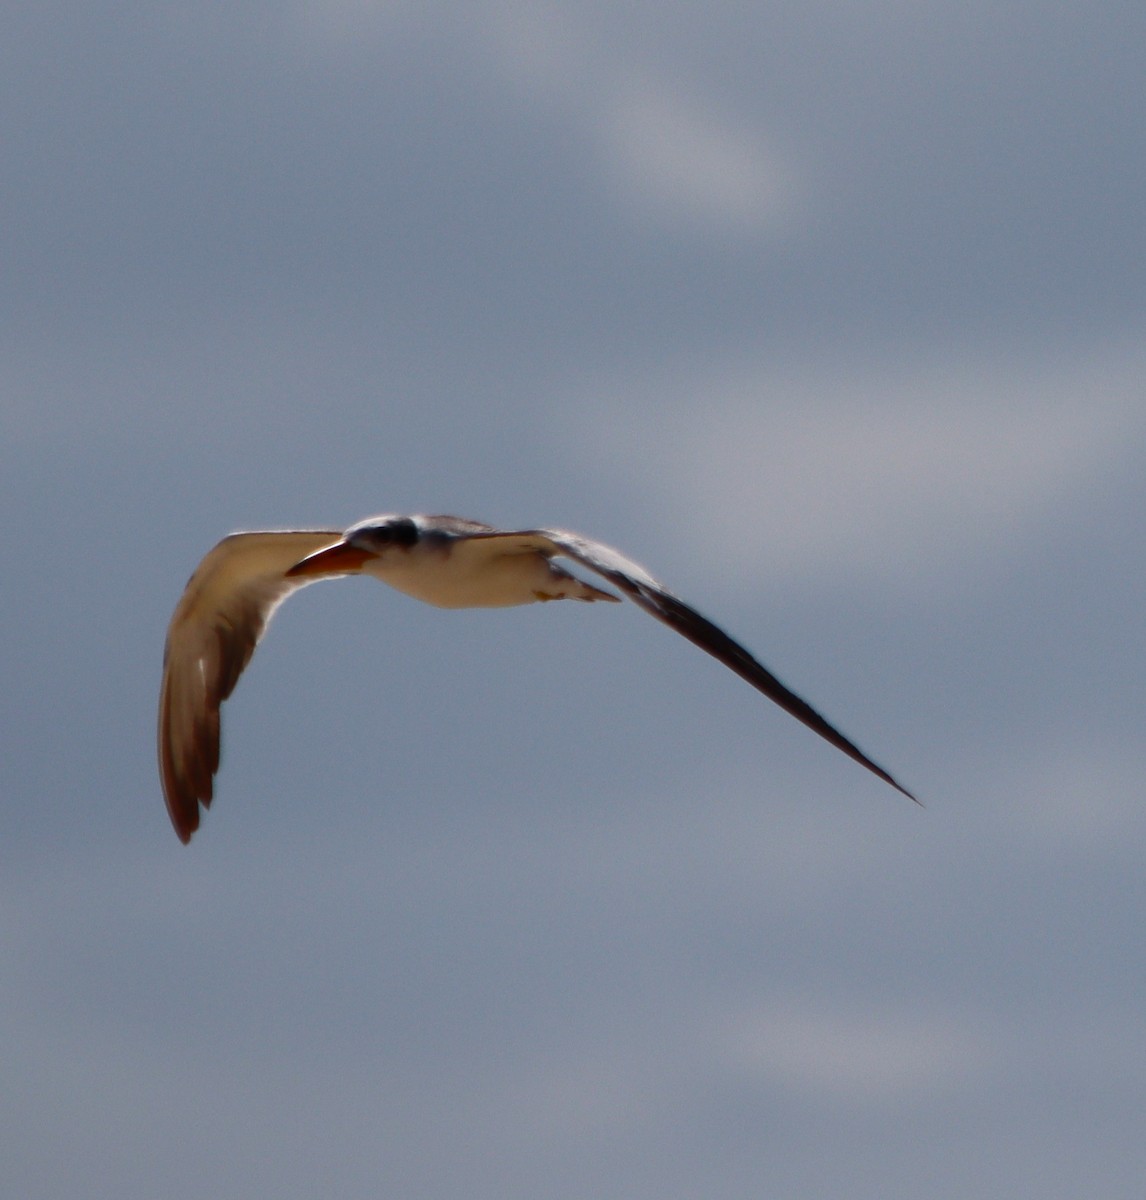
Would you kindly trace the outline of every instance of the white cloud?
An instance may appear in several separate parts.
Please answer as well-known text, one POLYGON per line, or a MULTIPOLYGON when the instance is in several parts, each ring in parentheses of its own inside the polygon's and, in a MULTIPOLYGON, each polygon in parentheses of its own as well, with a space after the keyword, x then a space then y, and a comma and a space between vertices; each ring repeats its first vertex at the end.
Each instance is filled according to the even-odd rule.
POLYGON ((432 38, 459 48, 504 86, 524 94, 528 104, 546 106, 584 139, 598 165, 600 185, 644 220, 687 231, 703 228, 752 235, 768 229, 790 213, 797 183, 793 167, 750 121, 722 112, 706 98, 703 81, 669 77, 633 50, 632 41, 620 49, 610 41, 609 26, 599 28, 564 6, 496 0, 461 10, 448 6, 379 5, 371 0, 306 0, 300 20, 307 36, 336 47, 391 45, 396 37, 432 38))
POLYGON ((550 6, 502 4, 492 7, 490 26, 496 53, 508 75, 537 95, 562 106, 596 149, 606 184, 611 183, 618 197, 646 217, 668 226, 710 224, 724 231, 755 232, 769 227, 790 211, 796 180, 791 165, 783 162, 757 129, 718 113, 674 79, 670 81, 638 57, 625 56, 572 21, 568 10, 550 6))
POLYGON ((858 1103, 915 1096, 921 1092, 958 1083, 981 1072, 995 1060, 996 1048, 982 1030, 942 1017, 911 1017, 900 1014, 843 1014, 782 1008, 745 1014, 729 1021, 723 1035, 727 1051, 740 1069, 779 1084, 858 1103))
POLYGON ((601 132, 607 161, 620 193, 661 221, 700 221, 735 230, 749 231, 767 228, 790 211, 795 185, 792 171, 766 145, 758 133, 747 127, 738 128, 686 99, 680 92, 650 81, 634 81, 618 88, 602 108, 601 132))
POLYGON ((1146 825, 1140 797, 1145 763, 1140 746, 1112 738, 1106 743, 1089 732, 1082 738, 1064 740, 1061 735, 1036 741, 1025 759, 1012 756, 998 767, 997 795, 1007 800, 998 807, 1013 836, 1021 839, 1044 862, 1050 854, 1063 854, 1076 861, 1082 854, 1097 853, 1105 857, 1140 854, 1146 825))
POLYGON ((1056 358, 1030 363, 918 362, 906 365, 811 366, 787 371, 762 363, 668 373, 598 385, 580 410, 597 408, 600 417, 560 431, 631 487, 635 482, 671 526, 679 528, 725 577, 799 579, 843 571, 851 577, 896 574, 903 582, 965 569, 970 559, 1005 549, 1018 537, 1050 529, 1062 507, 1109 481, 1143 443, 1141 352, 1118 350, 1065 363, 1056 358))

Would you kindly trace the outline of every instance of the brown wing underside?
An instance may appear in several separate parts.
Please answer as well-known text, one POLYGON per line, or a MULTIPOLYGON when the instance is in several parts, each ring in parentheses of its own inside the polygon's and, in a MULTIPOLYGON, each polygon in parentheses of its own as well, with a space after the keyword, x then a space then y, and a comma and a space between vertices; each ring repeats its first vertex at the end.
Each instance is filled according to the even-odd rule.
POLYGON ((246 667, 276 607, 294 591, 312 580, 287 580, 284 572, 304 557, 338 540, 339 531, 271 531, 230 535, 209 552, 197 568, 175 610, 168 630, 158 714, 158 757, 165 798, 172 825, 185 843, 199 825, 200 806, 209 807, 220 754, 220 709, 246 667))

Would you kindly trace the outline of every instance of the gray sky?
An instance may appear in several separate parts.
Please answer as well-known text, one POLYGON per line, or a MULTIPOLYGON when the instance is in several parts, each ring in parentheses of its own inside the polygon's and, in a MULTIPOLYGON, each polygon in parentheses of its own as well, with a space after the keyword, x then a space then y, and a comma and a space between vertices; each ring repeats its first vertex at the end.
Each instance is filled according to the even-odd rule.
POLYGON ((0 496, 4 500, 0 725, 0 1162, 13 1197, 406 1196, 477 1199, 1140 1197, 1146 1096, 1142 537, 1146 467, 1146 113, 1141 70, 1146 14, 1127 4, 392 3, 10 4, 1 45, 0 496), (198 557, 230 529, 344 524, 375 511, 447 511, 509 525, 559 524, 619 545, 746 644, 926 802, 920 811, 632 606, 545 605, 516 611, 436 613, 364 580, 308 590, 284 608, 228 707, 217 802, 189 849, 169 830, 154 766, 154 711, 165 623, 198 557))

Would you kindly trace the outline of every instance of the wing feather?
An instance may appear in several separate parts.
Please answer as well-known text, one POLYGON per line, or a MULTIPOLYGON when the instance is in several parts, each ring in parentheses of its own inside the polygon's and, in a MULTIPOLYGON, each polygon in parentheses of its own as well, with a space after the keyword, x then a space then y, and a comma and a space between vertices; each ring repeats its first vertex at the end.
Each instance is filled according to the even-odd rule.
POLYGON ((821 737, 910 799, 919 800, 874 762, 801 697, 794 693, 741 645, 654 578, 644 567, 607 545, 567 531, 552 529, 537 529, 499 534, 473 534, 477 538, 504 537, 523 552, 530 549, 568 557, 604 577, 643 609, 726 665, 743 679, 821 737))
POLYGON ((277 606, 297 589, 316 579, 286 579, 285 572, 302 558, 340 540, 341 531, 268 531, 231 534, 206 554, 189 581, 171 619, 165 649, 158 722, 158 756, 167 809, 178 836, 185 844, 199 825, 199 805, 210 806, 220 751, 220 706, 232 692, 277 606))

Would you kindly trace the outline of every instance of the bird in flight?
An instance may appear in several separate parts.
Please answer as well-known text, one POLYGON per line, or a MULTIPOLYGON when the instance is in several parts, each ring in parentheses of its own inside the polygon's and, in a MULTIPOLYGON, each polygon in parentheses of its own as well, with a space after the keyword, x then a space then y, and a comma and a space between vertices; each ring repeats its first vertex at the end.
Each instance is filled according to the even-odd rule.
POLYGON ((357 574, 370 575, 419 600, 441 608, 504 607, 558 599, 617 602, 621 598, 570 573, 553 560, 562 557, 594 572, 645 610, 719 660, 793 716, 904 795, 916 798, 765 668, 748 651, 652 577, 643 567, 606 545, 567 531, 552 529, 505 530, 456 516, 382 515, 362 520, 346 530, 260 531, 234 533, 220 541, 199 563, 174 611, 167 634, 158 718, 158 759, 167 808, 177 835, 186 844, 200 823, 200 806, 209 807, 220 756, 220 705, 231 694, 277 606, 299 587, 324 579, 357 574))

